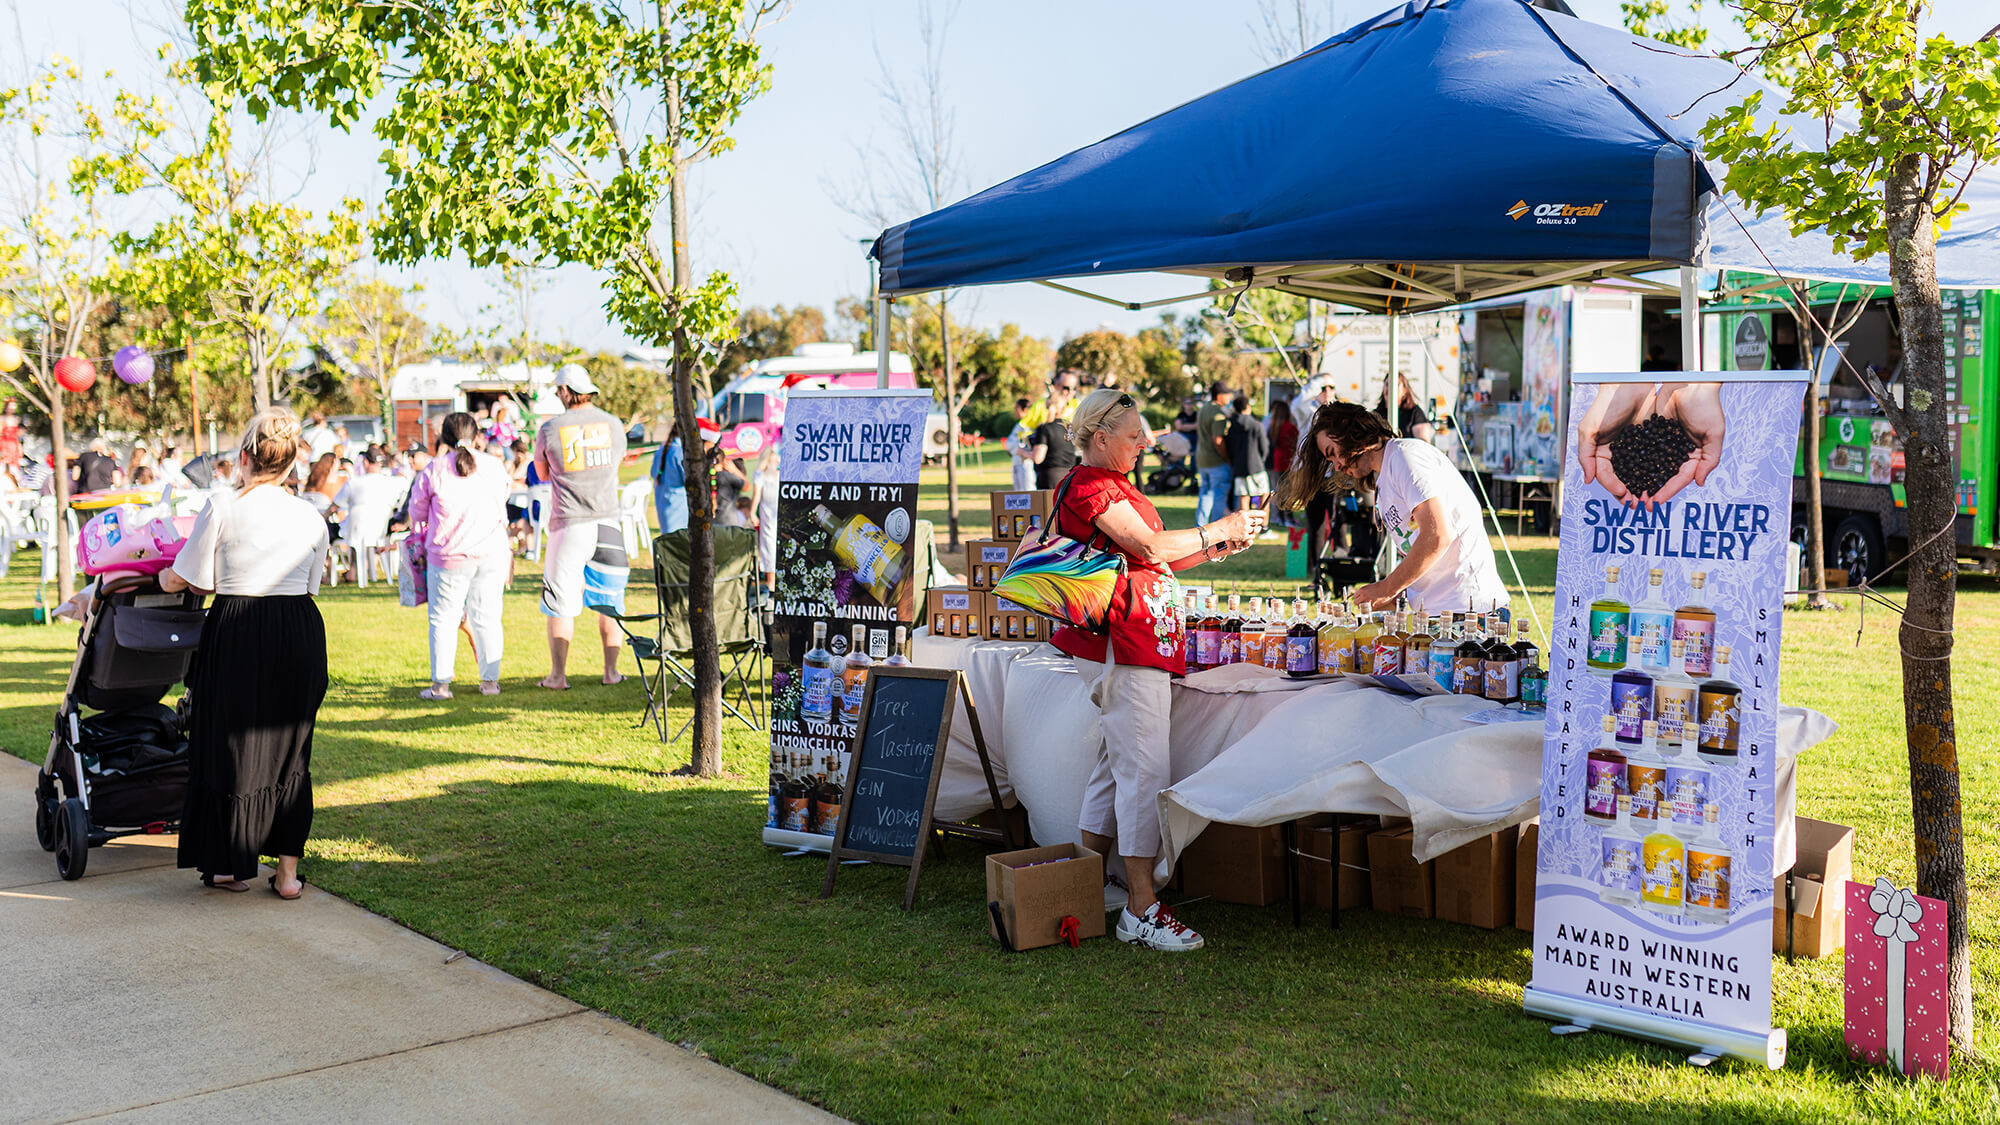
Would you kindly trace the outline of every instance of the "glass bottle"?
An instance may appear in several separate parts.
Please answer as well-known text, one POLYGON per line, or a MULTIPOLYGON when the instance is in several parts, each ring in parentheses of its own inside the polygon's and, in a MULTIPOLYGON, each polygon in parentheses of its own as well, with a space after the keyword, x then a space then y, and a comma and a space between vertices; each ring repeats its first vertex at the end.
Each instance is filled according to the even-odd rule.
POLYGON ((1340 621, 1335 640, 1336 670, 1342 673, 1349 674, 1358 673, 1360 665, 1357 658, 1359 622, 1343 605, 1340 621))
POLYGON ((867 637, 867 625, 857 623, 852 630, 852 643, 845 659, 841 677, 840 695, 836 709, 838 722, 849 723, 857 721, 860 717, 867 673, 873 662, 866 649, 867 637))
POLYGON ((1656 744, 1657 725, 1649 722, 1644 725, 1644 734, 1640 744, 1629 751, 1627 761, 1627 791, 1632 797, 1632 811, 1634 822, 1651 826, 1671 811, 1663 808, 1666 795, 1666 762, 1658 756, 1656 744))
POLYGON ((1659 727, 1662 741, 1679 742, 1685 733, 1698 731, 1697 685, 1683 673, 1682 642, 1677 639, 1670 642, 1668 668, 1655 679, 1653 686, 1653 716, 1659 727))
POLYGON ((1316 639, 1316 661, 1320 671, 1324 673, 1338 673, 1337 647, 1339 640, 1340 619, 1334 612, 1331 602, 1321 602, 1320 615, 1315 627, 1316 639))
POLYGON ((1529 623, 1524 620, 1516 620, 1515 625, 1517 638, 1513 648, 1520 660, 1523 674, 1529 667, 1540 667, 1540 648, 1531 640, 1529 623))
POLYGON ((1230 665, 1238 663, 1242 660, 1241 643, 1241 634, 1244 624, 1239 594, 1231 593, 1228 597, 1228 606, 1220 625, 1219 665, 1230 665))
POLYGON ((1647 592, 1641 602, 1632 607, 1629 618, 1629 646, 1630 664, 1643 671, 1656 675, 1667 670, 1669 658, 1669 647, 1674 631, 1674 610, 1666 601, 1662 592, 1663 571, 1658 567, 1648 570, 1647 592))
POLYGON ((1664 744, 1674 751, 1665 757, 1665 805, 1659 818, 1684 839, 1694 838, 1701 830, 1704 807, 1709 803, 1712 790, 1711 767, 1696 755, 1693 742, 1671 741, 1664 744))
POLYGON ((1362 674, 1372 674, 1374 669, 1374 653, 1376 642, 1383 631, 1378 615, 1370 613, 1360 616, 1354 635, 1354 655, 1356 671, 1362 674))
POLYGON ((844 524, 840 524, 824 504, 814 506, 810 517, 829 537, 836 565, 852 573, 857 584, 866 588, 878 603, 886 604, 891 594, 907 573, 905 547, 891 539, 867 516, 857 513, 849 517, 844 524))
POLYGON ((1683 883, 1685 871, 1685 844, 1679 837, 1661 827, 1656 827, 1642 841, 1642 861, 1645 869, 1642 878, 1641 906, 1648 911, 1665 916, 1678 918, 1684 914, 1683 883))
POLYGON ((891 652, 884 662, 885 666, 896 667, 905 667, 913 665, 909 655, 909 640, 906 626, 899 625, 895 627, 891 652))
POLYGON ((1604 590, 1591 606, 1588 619, 1589 635, 1587 650, 1587 665, 1592 671, 1607 674, 1623 668, 1627 661, 1630 608, 1620 595, 1618 588, 1620 566, 1607 566, 1604 590))
POLYGON ((803 833, 810 829, 811 813, 809 792, 806 781, 808 769, 803 750, 788 755, 788 763, 786 777, 781 790, 781 829, 803 833))
POLYGON ((1464 635, 1454 651, 1451 690, 1459 694, 1482 695, 1484 688, 1484 647, 1478 626, 1469 621, 1464 635))
POLYGON ((1653 678, 1635 668, 1624 668, 1612 674, 1610 705, 1618 720, 1618 733, 1620 740, 1629 744, 1639 742, 1641 737, 1641 725, 1653 719, 1653 678))
POLYGON ((769 765, 770 772, 766 829, 778 829, 781 824, 781 809, 786 763, 786 757, 774 738, 769 765))
POLYGON ((1406 634, 1399 622, 1397 615, 1391 614, 1385 617, 1381 630, 1374 638, 1371 648, 1371 660, 1370 671, 1376 675, 1395 675, 1401 672, 1406 634))
POLYGON ((1285 604, 1282 598, 1269 599, 1263 651, 1263 666, 1269 669, 1281 672, 1288 672, 1288 648, 1291 623, 1285 614, 1285 604))
POLYGON ((1627 756, 1620 748, 1615 737, 1615 719, 1607 714, 1601 720, 1602 735, 1599 745, 1588 753, 1586 765, 1586 791, 1583 811, 1586 818, 1606 822, 1618 819, 1618 811, 1628 793, 1627 756))
POLYGON ((822 763, 822 771, 813 803, 813 830, 822 836, 836 836, 843 807, 844 773, 841 767, 840 755, 834 751, 829 751, 822 763))
POLYGON ((1188 591, 1183 595, 1183 616, 1182 672, 1187 675, 1200 670, 1197 658, 1197 643, 1196 634, 1200 614, 1197 608, 1197 599, 1195 593, 1188 591))
POLYGON ((1195 629, 1196 651, 1196 664, 1202 671, 1218 666, 1221 662, 1222 647, 1221 640, 1223 621, 1217 605, 1217 598, 1213 593, 1207 597, 1204 611, 1195 629))
POLYGON ((1542 708, 1546 706, 1547 698, 1547 672, 1536 663, 1524 662, 1520 678, 1521 701, 1525 708, 1542 708))
POLYGON ((1405 674, 1429 676, 1431 648, 1436 643, 1435 628, 1435 619, 1425 619, 1419 609, 1409 628, 1409 635, 1405 645, 1402 670, 1405 674))
POLYGON ((1242 663, 1263 665, 1266 628, 1264 601, 1261 596, 1252 596, 1239 628, 1239 658, 1242 663))
POLYGON ((827 622, 815 621, 813 627, 812 645, 802 658, 801 681, 802 687, 801 716, 807 719, 824 722, 832 719, 837 676, 832 655, 826 648, 827 622))
POLYGON ((1640 904, 1643 866, 1643 838, 1634 830, 1630 812, 1630 796, 1621 794, 1615 798, 1615 824, 1600 836, 1601 863, 1599 877, 1599 899, 1606 904, 1636 907, 1640 904))
POLYGON ((1685 846, 1685 898, 1688 918, 1709 923, 1725 923, 1730 920, 1732 851, 1719 834, 1719 806, 1710 802, 1703 810, 1703 827, 1700 834, 1685 846))
POLYGON ((1301 599, 1294 602, 1294 613, 1287 631, 1286 647, 1286 670, 1288 675, 1294 678, 1306 678, 1317 674, 1317 632, 1312 621, 1306 617, 1306 602, 1301 599))
POLYGON ((1689 580, 1690 590, 1688 603, 1674 610, 1674 638, 1683 642, 1684 673, 1698 681, 1712 674, 1717 615, 1708 605, 1705 587, 1706 572, 1693 572, 1689 580))
POLYGON ((1519 700, 1520 659, 1514 648, 1506 639, 1506 624, 1495 621, 1493 634, 1484 646, 1485 652, 1482 661, 1483 683, 1482 694, 1491 701, 1504 705, 1519 700))
POLYGON ((1427 670, 1438 686, 1448 691, 1453 687, 1453 666, 1457 641, 1438 618, 1433 618, 1433 623, 1430 630, 1434 637, 1429 652, 1427 670))
POLYGON ((1716 648, 1713 677, 1700 683, 1697 695, 1699 718, 1699 756, 1715 763, 1733 762, 1737 759, 1740 727, 1741 686, 1728 677, 1731 645, 1721 645, 1716 648))

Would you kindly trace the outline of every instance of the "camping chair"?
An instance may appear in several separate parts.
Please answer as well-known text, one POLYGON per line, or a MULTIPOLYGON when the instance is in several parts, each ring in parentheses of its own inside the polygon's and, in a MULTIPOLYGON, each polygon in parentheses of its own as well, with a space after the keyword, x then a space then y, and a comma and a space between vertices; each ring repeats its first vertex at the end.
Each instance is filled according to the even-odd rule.
MULTIPOLYGON (((663 743, 677 740, 692 722, 691 716, 668 736, 665 711, 684 687, 692 699, 694 687, 692 632, 688 609, 690 534, 685 528, 653 539, 653 570, 658 613, 622 616, 604 607, 592 608, 617 621, 638 666, 648 705, 638 724, 653 723, 663 743)), ((721 665, 724 712, 754 730, 764 730, 764 706, 751 691, 752 682, 763 682, 768 645, 763 620, 755 601, 759 580, 753 529, 719 526, 713 528, 715 551, 714 612, 721 665)))

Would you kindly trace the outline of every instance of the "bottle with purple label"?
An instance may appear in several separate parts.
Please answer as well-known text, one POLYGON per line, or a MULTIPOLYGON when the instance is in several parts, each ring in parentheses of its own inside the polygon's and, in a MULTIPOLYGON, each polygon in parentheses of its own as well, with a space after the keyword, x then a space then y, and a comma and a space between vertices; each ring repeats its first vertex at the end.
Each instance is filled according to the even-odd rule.
POLYGON ((1599 899, 1606 904, 1638 907, 1641 898, 1643 867, 1643 839, 1632 827, 1630 795, 1618 795, 1615 804, 1616 825, 1604 832, 1600 839, 1601 856, 1599 899))
POLYGON ((1705 589, 1706 572, 1694 572, 1690 577, 1689 601, 1674 611, 1673 639, 1683 642, 1683 670, 1686 675, 1697 680, 1711 675, 1717 615, 1709 606, 1705 589))
POLYGON ((1617 738, 1628 745, 1641 742, 1641 725, 1653 719, 1653 679, 1644 672, 1629 668, 1613 673, 1610 698, 1611 711, 1617 721, 1617 738))
POLYGON ((1710 766, 1696 755, 1694 740, 1685 738, 1677 744, 1669 743, 1674 752, 1665 757, 1666 800, 1670 813, 1663 813, 1659 819, 1684 839, 1692 839, 1701 833, 1703 826, 1703 810, 1710 800, 1712 772, 1710 766))
POLYGON ((1627 756, 1618 746, 1615 734, 1616 720, 1607 714, 1601 718, 1602 736, 1600 744, 1588 754, 1586 768, 1586 791, 1584 814, 1587 818, 1607 822, 1617 819, 1618 800, 1627 793, 1627 756))

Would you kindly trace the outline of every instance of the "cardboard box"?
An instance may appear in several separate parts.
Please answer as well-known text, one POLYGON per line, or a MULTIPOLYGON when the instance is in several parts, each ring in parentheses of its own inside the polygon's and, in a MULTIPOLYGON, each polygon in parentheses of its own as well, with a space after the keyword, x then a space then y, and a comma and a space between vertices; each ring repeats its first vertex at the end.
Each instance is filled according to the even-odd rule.
POLYGON ((1026 491, 994 491, 990 496, 994 540, 1017 542, 1025 537, 1031 531, 1038 532, 1049 513, 1053 493, 1047 489, 1026 491))
POLYGON ((966 540, 965 547, 967 555, 969 584, 973 589, 988 590, 1004 573, 1018 542, 1003 542, 990 539, 966 540))
POLYGON ((1532 932, 1534 927, 1535 897, 1538 858, 1539 818, 1535 818, 1520 826, 1516 851, 1516 885, 1514 926, 1518 929, 1532 932))
POLYGON ((1372 908, 1381 912, 1419 918, 1432 918, 1434 911, 1434 861, 1418 864, 1413 858, 1413 834, 1409 827, 1380 829, 1367 837, 1372 908))
MULTIPOLYGON (((1797 858, 1793 868, 1792 937, 1791 953, 1799 957, 1818 958, 1832 955, 1843 949, 1846 900, 1845 884, 1852 878, 1853 828, 1802 817, 1796 817, 1797 858)), ((1779 953, 1787 952, 1787 909, 1784 874, 1777 877, 1773 916, 1773 950, 1779 953)))
POLYGON ((1440 919, 1492 929, 1510 926, 1514 920, 1518 831, 1512 826, 1441 855, 1435 862, 1435 914, 1440 919))
MULTIPOLYGON (((1104 866, 1102 856, 1077 844, 1064 844, 989 855, 986 860, 987 902, 996 904, 1014 950, 1026 950, 1059 943, 1062 918, 1077 918, 1080 938, 1102 937, 1106 931, 1106 913, 1103 907, 1104 866)), ((998 940, 1001 935, 989 909, 989 931, 998 940)))
POLYGON ((1025 607, 989 591, 986 596, 986 639, 1002 639, 1012 641, 1034 641, 1047 639, 1049 623, 1025 607))
POLYGON ((939 586, 930 588, 926 596, 925 623, 935 638, 978 639, 985 637, 987 624, 987 593, 962 586, 939 586))
MULTIPOLYGON (((1369 907, 1372 902, 1367 840, 1370 834, 1380 828, 1374 817, 1342 825, 1339 832, 1339 860, 1338 867, 1340 906, 1344 909, 1369 907)), ((1329 822, 1301 827, 1300 879, 1303 892, 1303 904, 1310 909, 1331 910, 1334 869, 1333 856, 1334 829, 1329 822)))
POLYGON ((1183 893, 1191 897, 1205 897, 1220 902, 1264 907, 1285 897, 1286 875, 1282 824, 1254 828, 1216 822, 1210 824, 1180 854, 1179 864, 1183 893))

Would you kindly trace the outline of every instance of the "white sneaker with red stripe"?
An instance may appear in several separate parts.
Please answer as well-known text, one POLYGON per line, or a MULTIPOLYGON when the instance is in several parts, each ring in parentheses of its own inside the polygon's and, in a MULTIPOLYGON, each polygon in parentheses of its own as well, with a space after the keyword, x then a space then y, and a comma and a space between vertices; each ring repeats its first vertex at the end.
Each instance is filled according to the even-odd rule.
POLYGON ((1142 915, 1135 915, 1129 909, 1121 909, 1115 936, 1122 942, 1135 943, 1157 951, 1174 952, 1192 951, 1203 947, 1204 941, 1200 935, 1176 919, 1171 910, 1163 903, 1157 901, 1142 915))

